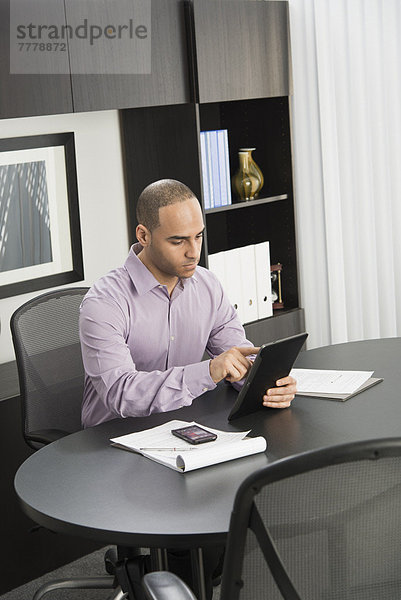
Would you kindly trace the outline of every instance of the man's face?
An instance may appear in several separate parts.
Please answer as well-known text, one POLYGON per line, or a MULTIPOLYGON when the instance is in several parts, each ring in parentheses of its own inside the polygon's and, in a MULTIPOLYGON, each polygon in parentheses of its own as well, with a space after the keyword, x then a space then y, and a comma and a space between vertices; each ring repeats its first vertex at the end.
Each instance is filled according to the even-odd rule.
POLYGON ((146 250, 147 255, 151 262, 151 266, 158 272, 160 281, 173 277, 188 278, 192 276, 199 261, 202 246, 204 225, 201 209, 198 200, 195 198, 163 207, 159 209, 159 226, 150 233, 150 242, 146 250))

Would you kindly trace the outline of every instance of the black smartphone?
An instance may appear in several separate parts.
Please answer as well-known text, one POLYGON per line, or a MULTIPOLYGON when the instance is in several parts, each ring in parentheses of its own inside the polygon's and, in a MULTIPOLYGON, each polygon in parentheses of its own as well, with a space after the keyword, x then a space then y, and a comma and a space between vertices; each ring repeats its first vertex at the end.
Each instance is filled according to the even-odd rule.
POLYGON ((208 442, 216 440, 217 435, 202 428, 198 426, 194 425, 172 430, 171 431, 172 434, 182 439, 191 444, 199 444, 208 442))

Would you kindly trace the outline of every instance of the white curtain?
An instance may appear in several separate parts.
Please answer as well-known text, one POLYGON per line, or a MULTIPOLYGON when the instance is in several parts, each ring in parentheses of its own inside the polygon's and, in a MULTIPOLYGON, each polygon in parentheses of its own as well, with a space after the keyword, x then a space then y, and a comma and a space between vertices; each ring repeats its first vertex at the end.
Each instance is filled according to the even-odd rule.
POLYGON ((295 190, 301 305, 305 308, 306 326, 310 333, 308 348, 347 341, 401 335, 401 18, 401 0, 289 0, 294 88, 292 103, 295 190))

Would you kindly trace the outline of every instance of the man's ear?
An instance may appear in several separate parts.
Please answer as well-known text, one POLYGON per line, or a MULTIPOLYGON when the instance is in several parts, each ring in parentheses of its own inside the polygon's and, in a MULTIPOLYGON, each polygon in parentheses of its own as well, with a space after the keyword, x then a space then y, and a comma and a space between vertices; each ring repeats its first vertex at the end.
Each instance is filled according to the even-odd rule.
POLYGON ((136 237, 139 243, 144 247, 148 246, 150 243, 151 238, 151 234, 149 230, 143 225, 142 224, 138 224, 136 228, 136 237))

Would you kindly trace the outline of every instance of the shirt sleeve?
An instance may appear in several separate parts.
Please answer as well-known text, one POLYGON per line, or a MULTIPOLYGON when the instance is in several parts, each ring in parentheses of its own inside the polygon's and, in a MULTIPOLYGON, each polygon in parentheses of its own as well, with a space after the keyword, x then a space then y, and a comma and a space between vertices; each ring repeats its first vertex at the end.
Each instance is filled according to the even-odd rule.
POLYGON ((83 361, 87 378, 83 409, 83 425, 90 425, 117 417, 146 416, 155 412, 163 412, 176 409, 191 404, 192 400, 206 391, 217 387, 210 376, 209 360, 181 367, 173 367, 163 371, 156 370, 149 372, 138 370, 126 342, 127 318, 119 304, 110 299, 86 298, 83 302, 80 313, 80 335, 83 361))
POLYGON ((212 359, 225 351, 235 346, 240 347, 253 346, 254 344, 246 338, 245 330, 239 318, 236 310, 231 304, 220 283, 216 277, 216 282, 218 286, 217 307, 214 317, 214 321, 207 346, 206 351, 212 359))
MULTIPOLYGON (((254 344, 246 338, 245 330, 240 320, 237 312, 230 302, 220 283, 216 278, 219 291, 219 299, 213 326, 209 339, 206 350, 210 357, 213 358, 225 351, 235 346, 239 347, 254 346, 254 344)), ((241 389, 244 383, 245 377, 241 380, 231 384, 237 391, 241 389)), ((250 355, 249 358, 254 359, 255 355, 250 355)))

